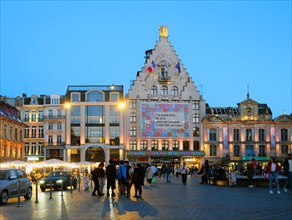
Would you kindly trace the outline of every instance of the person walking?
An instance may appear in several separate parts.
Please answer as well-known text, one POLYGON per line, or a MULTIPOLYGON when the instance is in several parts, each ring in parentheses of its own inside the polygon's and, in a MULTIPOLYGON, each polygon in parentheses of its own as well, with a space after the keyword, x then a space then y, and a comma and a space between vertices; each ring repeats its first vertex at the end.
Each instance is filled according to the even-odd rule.
POLYGON ((181 166, 180 172, 182 176, 182 181, 183 185, 184 185, 188 184, 186 183, 187 181, 188 169, 185 162, 184 164, 183 162, 182 168, 181 166))
POLYGON ((166 178, 167 183, 170 183, 170 176, 172 172, 172 170, 170 166, 168 165, 170 164, 166 164, 165 168, 165 172, 166 178))
POLYGON ((205 183, 209 184, 210 182, 210 168, 208 160, 205 160, 204 164, 201 169, 203 170, 203 173, 201 177, 201 183, 199 184, 203 184, 205 183))
POLYGON ((147 181, 148 184, 151 184, 152 183, 153 173, 152 169, 151 169, 150 165, 147 165, 146 171, 145 174, 147 181))
POLYGON ((115 178, 116 180, 116 168, 114 164, 113 165, 113 161, 111 158, 109 161, 109 164, 106 168, 107 187, 107 196, 111 195, 109 194, 110 188, 112 192, 112 197, 116 196, 114 191, 116 187, 115 178))
POLYGON ((91 173, 92 179, 94 183, 94 188, 92 194, 92 196, 97 196, 96 193, 97 191, 98 195, 99 196, 105 195, 100 192, 99 179, 98 180, 99 175, 98 168, 95 168, 91 173))
POLYGON ((284 187, 284 190, 287 194, 288 190, 287 190, 288 188, 292 189, 292 158, 290 153, 288 153, 283 165, 284 167, 284 175, 288 176, 287 177, 284 187))
POLYGON ((98 167, 98 175, 99 187, 101 194, 103 194, 104 182, 105 173, 104 168, 104 164, 105 163, 101 162, 98 167))
POLYGON ((279 185, 278 176, 281 169, 280 165, 277 163, 276 162, 274 157, 270 157, 270 161, 267 166, 266 169, 266 170, 268 173, 269 182, 269 186, 270 194, 273 194, 272 188, 273 184, 273 179, 274 179, 278 195, 279 193, 280 195, 279 185))

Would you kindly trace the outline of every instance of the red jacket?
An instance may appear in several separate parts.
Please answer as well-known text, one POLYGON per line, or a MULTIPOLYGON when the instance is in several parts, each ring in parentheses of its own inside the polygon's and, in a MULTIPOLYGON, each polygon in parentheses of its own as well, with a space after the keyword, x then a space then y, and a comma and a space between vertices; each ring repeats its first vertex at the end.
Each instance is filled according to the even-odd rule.
MULTIPOLYGON (((273 172, 271 170, 271 163, 269 163, 266 168, 266 171, 269 173, 273 172)), ((278 163, 274 163, 276 164, 276 168, 275 171, 278 172, 282 169, 281 168, 279 164, 278 163)))

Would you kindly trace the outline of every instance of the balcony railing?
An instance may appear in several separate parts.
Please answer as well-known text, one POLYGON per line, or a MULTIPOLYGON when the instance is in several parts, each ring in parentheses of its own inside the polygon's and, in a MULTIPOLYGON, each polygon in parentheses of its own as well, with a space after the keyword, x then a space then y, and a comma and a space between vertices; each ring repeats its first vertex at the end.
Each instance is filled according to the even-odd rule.
POLYGON ((44 119, 46 120, 51 119, 65 119, 66 116, 64 115, 44 115, 44 119))

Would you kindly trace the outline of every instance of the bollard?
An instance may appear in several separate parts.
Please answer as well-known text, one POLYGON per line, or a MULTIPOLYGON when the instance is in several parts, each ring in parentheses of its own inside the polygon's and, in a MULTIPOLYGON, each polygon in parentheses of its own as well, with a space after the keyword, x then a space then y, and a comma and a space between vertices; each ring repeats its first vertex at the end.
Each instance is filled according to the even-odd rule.
POLYGON ((80 184, 81 186, 80 181, 81 183, 80 178, 80 172, 78 175, 78 190, 80 193, 80 184))
POLYGON ((61 188, 61 196, 63 196, 63 181, 62 179, 61 188))
POLYGON ((19 179, 17 184, 18 192, 18 203, 17 207, 21 207, 20 200, 20 181, 19 179))
POLYGON ((50 195, 49 199, 53 199, 52 196, 52 177, 50 177, 50 195))
POLYGON ((71 176, 70 179, 70 191, 72 195, 73 182, 73 176, 71 176))
POLYGON ((35 203, 36 203, 40 202, 38 200, 38 180, 36 177, 35 181, 36 179, 36 199, 35 203))

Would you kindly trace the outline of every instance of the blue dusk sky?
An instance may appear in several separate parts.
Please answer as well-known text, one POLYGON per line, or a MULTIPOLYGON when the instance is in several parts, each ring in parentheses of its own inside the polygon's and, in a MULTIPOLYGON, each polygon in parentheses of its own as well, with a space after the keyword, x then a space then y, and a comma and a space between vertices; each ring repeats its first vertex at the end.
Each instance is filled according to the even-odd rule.
POLYGON ((131 81, 136 79, 136 73, 143 68, 145 60, 145 51, 154 48, 159 38, 159 26, 169 26, 169 40, 190 76, 208 104, 213 107, 235 107, 247 97, 248 86, 250 97, 255 101, 268 104, 275 118, 283 113, 292 114, 291 39, 291 1, 12 1, 1 0, 1 74, 0 95, 11 97, 21 96, 23 92, 28 95, 55 94, 65 95, 68 85, 108 85, 115 84, 124 85, 124 94, 128 93, 131 81))

